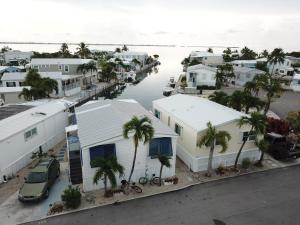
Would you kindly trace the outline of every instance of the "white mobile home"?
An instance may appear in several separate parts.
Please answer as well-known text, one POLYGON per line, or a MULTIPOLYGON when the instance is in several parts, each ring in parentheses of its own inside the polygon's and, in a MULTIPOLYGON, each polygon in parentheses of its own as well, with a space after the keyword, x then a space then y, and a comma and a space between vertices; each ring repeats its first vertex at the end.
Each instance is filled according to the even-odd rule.
POLYGON ((237 66, 233 66, 233 68, 235 76, 235 84, 242 86, 247 82, 252 81, 256 75, 264 74, 265 72, 261 70, 259 70, 255 68, 243 67, 237 66))
POLYGON ((199 65, 189 66, 187 69, 186 75, 187 83, 188 87, 192 88, 196 88, 198 86, 206 86, 215 87, 216 85, 216 77, 217 69, 213 67, 208 66, 201 64, 197 64, 199 65))
POLYGON ((61 100, 45 101, 31 102, 26 104, 8 105, 0 107, 0 147, 1 151, 0 164, 0 183, 4 181, 8 177, 13 175, 31 161, 30 156, 41 148, 44 152, 52 148, 65 138, 65 128, 68 124, 68 108, 73 105, 66 101, 61 100))
POLYGON ((293 91, 300 91, 300 73, 295 73, 291 82, 290 87, 291 87, 293 91))
POLYGON ((0 99, 2 99, 5 104, 17 103, 24 102, 25 102, 25 100, 23 96, 18 97, 20 96, 18 95, 22 92, 23 88, 31 89, 30 88, 32 87, 28 86, 23 86, 25 87, 0 87, 0 99))
POLYGON ((222 154, 219 153, 220 148, 217 144, 212 166, 215 168, 222 164, 225 166, 233 165, 237 153, 245 137, 248 140, 245 145, 242 153, 241 158, 248 157, 253 160, 259 159, 260 153, 255 144, 255 134, 249 134, 250 128, 249 126, 244 126, 240 128, 237 123, 240 118, 246 114, 242 113, 208 100, 208 99, 192 96, 178 94, 167 98, 160 99, 153 101, 153 111, 158 118, 172 129, 179 135, 177 143, 177 154, 192 171, 196 172, 206 170, 208 161, 209 148, 203 147, 199 148, 197 145, 198 141, 205 132, 209 121, 219 130, 224 130, 230 133, 233 138, 229 141, 228 150, 222 154))
MULTIPOLYGON (((103 183, 99 181, 98 185, 93 184, 93 177, 97 168, 91 167, 91 161, 99 157, 108 157, 115 156, 120 164, 125 168, 125 174, 123 178, 118 179, 118 185, 122 179, 128 179, 132 164, 134 152, 134 146, 132 136, 128 139, 124 139, 123 134, 123 125, 127 122, 131 120, 134 115, 140 118, 145 116, 149 117, 155 130, 154 138, 148 144, 139 143, 134 173, 132 177, 132 181, 138 182, 139 178, 148 175, 150 178, 152 174, 159 175, 160 164, 156 156, 158 152, 172 157, 171 162, 171 168, 164 168, 163 173, 163 177, 175 176, 176 152, 176 139, 177 135, 172 130, 162 123, 149 112, 143 108, 140 104, 133 100, 104 100, 91 102, 76 109, 76 114, 78 130, 78 135, 81 149, 82 161, 82 169, 83 187, 84 191, 90 191, 103 187, 103 183)), ((72 170, 70 172, 72 177, 72 170)))
MULTIPOLYGON (((81 92, 80 80, 82 77, 82 75, 63 75, 62 72, 39 72, 40 76, 44 78, 48 77, 49 78, 56 80, 58 85, 58 92, 56 93, 52 93, 51 97, 59 97, 72 96, 77 94, 81 92)), ((17 72, 13 73, 4 73, 1 79, 4 88, 5 87, 19 87, 23 86, 23 84, 26 78, 27 72, 17 72)))
POLYGON ((292 66, 292 61, 290 59, 286 58, 285 58, 283 63, 267 63, 267 68, 268 66, 269 71, 272 75, 283 76, 293 76, 294 70, 294 68, 292 66))
POLYGON ((217 67, 218 66, 223 64, 224 62, 223 57, 221 54, 217 54, 203 51, 194 51, 190 53, 189 57, 191 62, 195 60, 202 64, 209 66, 217 67))

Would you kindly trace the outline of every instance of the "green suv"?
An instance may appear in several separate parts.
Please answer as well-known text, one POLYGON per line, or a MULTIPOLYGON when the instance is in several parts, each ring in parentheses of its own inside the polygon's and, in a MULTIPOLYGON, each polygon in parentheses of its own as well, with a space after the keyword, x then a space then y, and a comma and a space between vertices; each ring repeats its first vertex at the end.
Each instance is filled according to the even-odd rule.
POLYGON ((58 161, 54 158, 43 158, 38 164, 37 166, 33 168, 25 179, 25 183, 22 186, 19 191, 18 199, 23 202, 34 201, 38 201, 48 197, 49 195, 49 191, 50 187, 54 184, 55 180, 59 177, 60 173, 60 165, 58 161))

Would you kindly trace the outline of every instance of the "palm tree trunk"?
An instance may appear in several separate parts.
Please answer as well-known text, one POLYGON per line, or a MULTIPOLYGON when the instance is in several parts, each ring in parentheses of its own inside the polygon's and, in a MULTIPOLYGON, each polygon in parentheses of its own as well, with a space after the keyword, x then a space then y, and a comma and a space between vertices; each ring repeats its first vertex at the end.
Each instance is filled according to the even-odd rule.
POLYGON ((210 149, 208 163, 207 176, 211 176, 212 172, 212 164, 214 149, 215 145, 215 141, 211 146, 210 149))
POLYGON ((161 164, 160 170, 160 174, 159 178, 160 182, 160 187, 162 184, 162 178, 161 180, 162 176, 163 164, 161 164))
POLYGON ((131 170, 130 175, 128 179, 128 180, 129 185, 134 171, 136 159, 137 151, 137 147, 138 147, 136 143, 135 145, 135 150, 134 155, 133 162, 131 170))
POLYGON ((264 157, 264 151, 261 151, 261 155, 259 161, 258 161, 260 165, 262 164, 264 157))
MULTIPOLYGON (((244 140, 239 150, 235 160, 234 168, 236 169, 237 167, 238 161, 241 154, 242 150, 248 139, 248 138, 245 140, 244 140)), ((253 130, 253 125, 250 130, 249 135, 253 130)))
POLYGON ((107 175, 105 175, 104 178, 104 183, 105 195, 107 192, 107 175))

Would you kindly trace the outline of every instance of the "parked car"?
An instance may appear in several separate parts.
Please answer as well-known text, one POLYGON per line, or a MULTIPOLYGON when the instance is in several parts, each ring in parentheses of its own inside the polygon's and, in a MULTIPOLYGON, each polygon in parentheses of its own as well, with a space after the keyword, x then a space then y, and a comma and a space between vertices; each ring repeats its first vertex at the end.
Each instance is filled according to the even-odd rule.
POLYGON ((59 161, 54 158, 43 158, 38 164, 37 166, 30 170, 29 174, 25 179, 25 183, 21 187, 19 191, 18 199, 23 202, 38 201, 46 198, 49 196, 49 192, 51 187, 60 174, 60 166, 59 161))
POLYGON ((279 160, 281 160, 289 158, 296 158, 300 157, 300 146, 298 145, 296 145, 288 141, 286 137, 279 134, 273 133, 268 133, 266 138, 269 142, 270 144, 268 152, 276 159, 279 160))

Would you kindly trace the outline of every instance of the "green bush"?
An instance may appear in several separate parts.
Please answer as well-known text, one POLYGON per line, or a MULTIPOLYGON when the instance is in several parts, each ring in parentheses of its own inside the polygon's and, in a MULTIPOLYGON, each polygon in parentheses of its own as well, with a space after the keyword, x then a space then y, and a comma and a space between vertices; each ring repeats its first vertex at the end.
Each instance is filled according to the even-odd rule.
POLYGON ((242 161, 242 165, 241 165, 243 169, 248 169, 249 168, 251 164, 251 160, 248 158, 244 158, 242 161))
POLYGON ((66 188, 61 196, 61 198, 67 208, 75 209, 76 208, 80 205, 81 201, 81 195, 80 191, 78 187, 74 188, 70 185, 67 190, 66 188))

